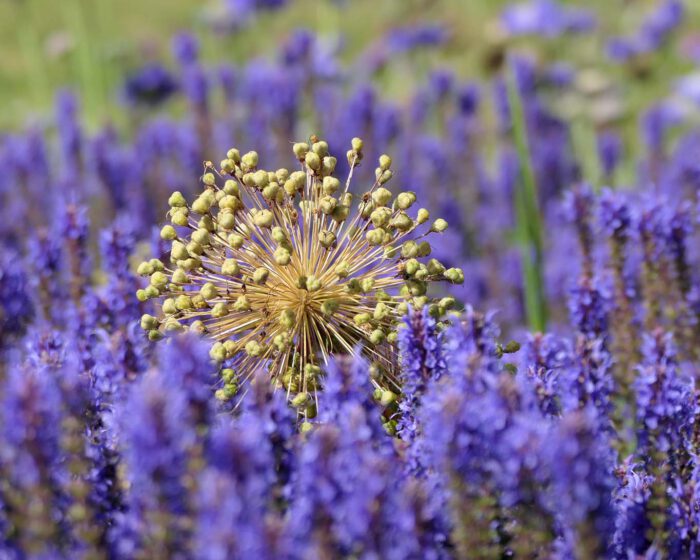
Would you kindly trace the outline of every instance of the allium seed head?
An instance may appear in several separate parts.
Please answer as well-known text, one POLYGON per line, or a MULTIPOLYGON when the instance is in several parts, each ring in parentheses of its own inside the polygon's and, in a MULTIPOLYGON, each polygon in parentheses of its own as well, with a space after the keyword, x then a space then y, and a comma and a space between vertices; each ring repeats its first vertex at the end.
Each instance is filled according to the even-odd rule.
POLYGON ((154 259, 138 268, 139 273, 150 278, 149 287, 139 291, 138 299, 157 299, 161 302, 162 317, 144 316, 141 323, 153 341, 186 328, 212 338, 211 356, 228 374, 235 372, 238 387, 258 369, 266 368, 274 382, 283 387, 302 413, 316 402, 308 397, 320 387, 319 368, 334 352, 353 353, 359 348, 380 373, 372 378, 377 388, 387 391, 397 388, 397 359, 394 343, 401 315, 410 305, 422 307, 429 281, 462 281, 464 275, 457 269, 446 270, 435 258, 424 264, 418 260, 430 254, 430 247, 423 237, 444 230, 442 219, 419 231, 429 217, 423 208, 412 218, 407 211, 417 198, 412 191, 395 196, 386 186, 391 159, 387 156, 380 157, 378 177, 353 210, 349 189, 354 169, 362 159, 362 140, 354 139, 348 157, 352 169, 343 185, 333 174, 336 159, 329 155, 326 141, 294 145, 293 151, 300 164, 300 171, 260 169, 255 151, 241 156, 232 149, 218 173, 208 162, 202 180, 205 190, 189 203, 179 192, 169 197, 171 225, 163 227, 162 237, 172 243, 168 265, 154 259))

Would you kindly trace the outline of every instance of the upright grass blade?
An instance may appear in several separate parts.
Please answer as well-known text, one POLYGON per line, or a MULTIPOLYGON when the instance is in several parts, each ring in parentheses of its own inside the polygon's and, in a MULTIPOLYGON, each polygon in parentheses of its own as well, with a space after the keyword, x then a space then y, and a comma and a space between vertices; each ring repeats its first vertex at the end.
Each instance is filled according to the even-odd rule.
POLYGON ((521 98, 514 70, 512 65, 507 74, 507 89, 515 143, 519 162, 520 180, 516 186, 514 203, 517 222, 517 237, 522 256, 523 278, 527 321, 530 328, 535 331, 543 332, 546 328, 547 312, 543 283, 543 239, 542 222, 538 201, 536 179, 532 164, 527 132, 527 126, 521 98))

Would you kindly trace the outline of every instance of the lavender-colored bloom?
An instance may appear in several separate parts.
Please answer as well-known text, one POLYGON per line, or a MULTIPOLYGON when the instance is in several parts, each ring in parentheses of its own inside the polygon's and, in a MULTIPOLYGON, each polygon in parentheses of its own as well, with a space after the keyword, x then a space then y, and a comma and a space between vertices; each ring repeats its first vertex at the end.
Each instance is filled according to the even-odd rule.
POLYGON ((172 47, 173 55, 180 65, 187 66, 196 63, 199 59, 199 41, 193 34, 182 32, 175 36, 172 42, 172 47))
POLYGON ((40 557, 45 554, 49 557, 56 557, 61 546, 67 542, 67 528, 63 521, 64 509, 67 504, 63 488, 66 478, 60 446, 62 414, 60 393, 55 380, 37 370, 14 365, 8 373, 3 389, 3 399, 0 411, 0 463, 2 470, 1 501, 15 531, 10 539, 23 553, 40 557))
POLYGON ((588 32, 596 26, 596 20, 592 13, 587 10, 570 8, 566 8, 559 3, 552 0, 532 0, 530 1, 508 6, 501 15, 501 24, 508 33, 515 36, 520 35, 543 35, 549 37, 554 37, 571 32, 588 32))
POLYGON ((606 437, 598 428, 598 421, 591 408, 566 414, 544 439, 542 457, 550 482, 548 489, 551 510, 561 525, 563 540, 559 548, 566 558, 570 554, 579 554, 583 557, 595 558, 604 557, 612 548, 614 513, 612 502, 612 492, 615 487, 613 468, 614 451, 606 437))
POLYGON ((615 470, 619 483, 613 494, 613 501, 615 508, 615 532, 613 537, 615 552, 620 558, 643 554, 649 546, 648 535, 651 528, 646 514, 645 507, 650 495, 650 488, 653 478, 644 472, 643 468, 638 464, 633 463, 630 457, 615 470))
POLYGON ((695 399, 693 391, 694 384, 692 379, 686 378, 676 364, 676 351, 671 335, 660 330, 653 333, 645 335, 642 349, 644 358, 639 368, 635 389, 637 396, 637 418, 639 425, 639 447, 642 452, 649 453, 653 448, 670 456, 675 468, 680 468, 684 454, 692 451, 691 439, 695 416, 695 399))
POLYGON ((0 351, 6 347, 11 342, 22 336, 28 324, 34 318, 34 307, 31 297, 29 281, 21 259, 17 254, 10 250, 0 255, 0 351))
POLYGON ((272 513, 275 463, 272 445, 266 434, 266 418, 252 415, 235 423, 224 421, 212 431, 208 455, 209 464, 198 477, 198 490, 196 498, 196 526, 193 539, 197 558, 212 560, 242 559, 251 558, 270 559, 279 558, 282 553, 280 546, 281 515, 272 513))
POLYGON ((75 189, 82 165, 83 132, 78 119, 79 104, 76 96, 68 90, 62 90, 57 94, 55 103, 56 123, 60 148, 62 167, 61 181, 64 186, 75 189))
POLYGON ((418 48, 438 46, 447 42, 449 38, 449 33, 443 26, 436 24, 424 24, 420 25, 410 26, 396 28, 390 31, 386 38, 387 45, 390 50, 395 53, 407 52, 418 48))
POLYGON ((165 102, 177 92, 179 88, 178 80, 160 63, 150 62, 128 75, 123 86, 123 94, 126 101, 132 105, 157 106, 165 102))
POLYGON ((623 147, 621 137, 613 131, 605 131, 598 136, 597 149, 598 147, 598 155, 604 175, 608 177, 612 176, 620 162, 623 153, 623 147))

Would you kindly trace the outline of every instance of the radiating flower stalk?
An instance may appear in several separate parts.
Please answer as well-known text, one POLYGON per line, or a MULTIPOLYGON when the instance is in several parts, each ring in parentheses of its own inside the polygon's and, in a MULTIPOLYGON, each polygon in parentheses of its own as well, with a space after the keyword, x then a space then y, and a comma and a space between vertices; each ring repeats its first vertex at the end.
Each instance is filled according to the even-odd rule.
POLYGON ((169 197, 171 224, 163 227, 161 237, 172 242, 169 264, 156 259, 140 264, 137 272, 150 278, 149 286, 137 292, 139 300, 156 299, 161 302, 162 316, 144 315, 141 323, 152 341, 186 328, 214 339, 210 357, 222 366, 223 387, 216 396, 229 401, 256 369, 266 368, 274 382, 285 389, 293 404, 310 417, 315 413, 322 366, 333 353, 354 353, 358 347, 372 363, 375 388, 399 390, 397 351, 395 345, 400 318, 409 308, 429 306, 430 313, 440 320, 455 303, 453 298, 434 299, 427 295, 429 284, 434 281, 463 282, 464 276, 459 268, 446 269, 437 259, 427 259, 432 249, 425 237, 446 230, 448 223, 442 219, 430 220, 429 212, 422 207, 412 216, 408 213, 417 201, 414 192, 402 192, 395 196, 385 186, 393 176, 390 156, 381 155, 372 186, 360 196, 355 213, 350 188, 353 173, 363 160, 363 140, 355 138, 347 155, 350 170, 344 185, 334 174, 337 160, 329 152, 327 142, 313 138, 311 144, 297 142, 292 149, 300 165, 299 171, 261 169, 257 153, 230 149, 217 172, 211 162, 205 163, 204 191, 189 203, 179 191, 169 197))

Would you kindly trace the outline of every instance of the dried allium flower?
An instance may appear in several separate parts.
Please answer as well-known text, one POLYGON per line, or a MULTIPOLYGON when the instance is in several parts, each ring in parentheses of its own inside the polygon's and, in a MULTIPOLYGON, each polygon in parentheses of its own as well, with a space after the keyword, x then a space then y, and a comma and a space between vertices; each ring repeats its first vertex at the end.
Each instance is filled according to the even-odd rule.
POLYGON ((444 231, 448 223, 439 218, 428 225, 429 212, 421 207, 412 218, 408 210, 417 202, 414 192, 403 192, 394 197, 384 185, 392 178, 390 157, 380 156, 374 184, 361 197, 356 212, 351 211, 353 196, 349 189, 354 169, 362 159, 362 140, 355 138, 347 155, 350 171, 345 185, 333 176, 336 159, 329 154, 327 143, 313 138, 312 145, 297 143, 293 149, 301 169, 268 171, 259 167, 258 153, 230 150, 217 173, 208 161, 203 178, 204 190, 191 204, 177 191, 169 198, 171 225, 164 226, 160 236, 172 242, 169 265, 155 259, 141 264, 138 273, 150 277, 150 285, 137 293, 138 299, 159 299, 162 305, 162 318, 143 315, 142 326, 155 341, 166 332, 188 329, 205 334, 214 340, 210 356, 226 368, 221 371, 225 384, 217 396, 230 400, 240 383, 261 367, 267 367, 272 378, 286 389, 294 405, 309 413, 316 408, 310 396, 319 386, 320 365, 336 352, 353 353, 357 347, 373 362, 376 387, 388 390, 397 387, 395 344, 400 317, 410 306, 429 306, 432 316, 441 317, 455 303, 451 297, 433 301, 426 296, 429 281, 463 282, 462 270, 445 268, 436 258, 425 261, 432 251, 425 237, 431 233, 444 231))

